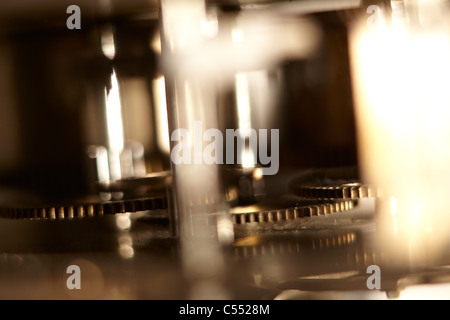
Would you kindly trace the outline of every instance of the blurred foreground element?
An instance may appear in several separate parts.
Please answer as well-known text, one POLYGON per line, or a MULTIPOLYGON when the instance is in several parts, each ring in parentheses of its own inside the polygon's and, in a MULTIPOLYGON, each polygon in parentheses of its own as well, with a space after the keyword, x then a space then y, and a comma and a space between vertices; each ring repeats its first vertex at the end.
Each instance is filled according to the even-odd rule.
POLYGON ((392 7, 385 7, 369 22, 365 16, 352 30, 351 41, 352 70, 357 121, 359 156, 363 181, 379 188, 380 196, 378 200, 376 217, 380 231, 379 242, 396 263, 409 263, 413 266, 433 263, 447 250, 450 218, 448 192, 450 154, 448 147, 450 140, 450 101, 447 87, 450 71, 450 32, 448 2, 437 1, 392 1, 392 7))
MULTIPOLYGON (((250 172, 252 181, 262 180, 261 174, 252 174, 258 170, 266 171, 265 167, 256 170, 258 151, 246 145, 254 128, 252 123, 258 110, 264 112, 264 105, 250 100, 250 83, 256 89, 267 89, 264 83, 270 79, 263 75, 285 58, 305 58, 313 53, 320 39, 319 30, 312 22, 275 15, 269 11, 243 12, 226 14, 213 10, 208 10, 203 0, 189 1, 162 1, 162 35, 161 39, 163 71, 166 79, 169 126, 171 134, 174 207, 178 221, 183 260, 187 275, 191 278, 193 285, 192 298, 227 298, 223 285, 225 273, 224 265, 223 246, 229 246, 234 240, 234 229, 231 217, 228 187, 224 178, 232 167, 242 172, 237 174, 245 178, 245 171, 250 172), (214 130, 222 137, 228 137, 225 130, 229 128, 238 129, 237 141, 245 141, 232 150, 222 144, 215 151, 216 163, 204 163, 204 147, 197 142, 204 140, 203 130, 214 130), (235 103, 229 104, 222 100, 228 92, 235 92, 235 103), (180 147, 182 146, 182 161, 176 161, 180 147), (229 161, 228 156, 232 152, 238 156, 229 161), (226 155, 226 166, 224 158, 217 154, 226 155), (228 116, 235 112, 235 119, 228 116), (187 133, 181 138, 179 132, 187 133), (257 71, 262 77, 255 77, 257 71), (272 45, 281 38, 277 45, 272 45)), ((271 109, 276 98, 267 94, 266 106, 271 109)), ((278 154, 278 141, 272 141, 271 151, 278 154)), ((270 123, 264 116, 258 125, 263 128, 270 123)), ((237 189, 242 188, 239 177, 237 189)))

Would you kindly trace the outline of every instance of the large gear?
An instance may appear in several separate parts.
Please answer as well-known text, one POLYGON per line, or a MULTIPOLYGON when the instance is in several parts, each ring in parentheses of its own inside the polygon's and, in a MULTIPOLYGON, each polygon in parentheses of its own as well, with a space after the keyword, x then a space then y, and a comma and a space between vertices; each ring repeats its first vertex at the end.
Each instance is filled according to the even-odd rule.
POLYGON ((152 210, 162 210, 167 209, 168 205, 166 196, 155 196, 136 199, 130 199, 114 201, 96 201, 84 202, 76 204, 64 205, 32 206, 28 207, 16 206, 8 206, 0 207, 0 217, 12 219, 36 219, 45 220, 68 219, 90 217, 133 212, 152 210))

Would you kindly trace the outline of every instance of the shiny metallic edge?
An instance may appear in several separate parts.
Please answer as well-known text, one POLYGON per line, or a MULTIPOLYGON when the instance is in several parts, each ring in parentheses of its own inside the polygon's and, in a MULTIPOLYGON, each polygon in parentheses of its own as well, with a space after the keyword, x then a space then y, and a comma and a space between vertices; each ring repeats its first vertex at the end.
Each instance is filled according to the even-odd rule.
POLYGON ((60 220, 89 217, 118 214, 132 212, 146 211, 151 210, 163 210, 168 208, 168 202, 165 196, 153 197, 106 202, 105 202, 55 206, 35 207, 0 207, 0 217, 11 219, 55 220, 60 220))

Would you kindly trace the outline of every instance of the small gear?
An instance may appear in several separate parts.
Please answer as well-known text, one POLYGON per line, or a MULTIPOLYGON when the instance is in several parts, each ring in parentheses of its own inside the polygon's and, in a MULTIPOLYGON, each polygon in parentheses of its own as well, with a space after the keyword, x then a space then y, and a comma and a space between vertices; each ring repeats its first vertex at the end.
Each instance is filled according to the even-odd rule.
POLYGON ((34 219, 45 220, 68 219, 90 217, 107 215, 160 209, 163 210, 168 208, 167 198, 164 196, 156 196, 137 199, 130 199, 106 202, 98 201, 93 201, 82 203, 66 205, 44 206, 34 206, 26 207, 16 206, 0 207, 0 217, 12 219, 34 219))
POLYGON ((297 196, 302 198, 315 199, 351 199, 374 198, 378 196, 378 191, 376 187, 362 184, 358 182, 353 182, 339 185, 329 186, 320 186, 304 184, 291 184, 291 191, 297 196))
POLYGON ((357 172, 356 168, 351 167, 349 168, 341 168, 319 169, 310 170, 295 178, 289 183, 289 188, 292 194, 299 197, 307 199, 339 199, 343 200, 369 198, 374 198, 378 196, 378 188, 360 182, 357 176, 357 172))

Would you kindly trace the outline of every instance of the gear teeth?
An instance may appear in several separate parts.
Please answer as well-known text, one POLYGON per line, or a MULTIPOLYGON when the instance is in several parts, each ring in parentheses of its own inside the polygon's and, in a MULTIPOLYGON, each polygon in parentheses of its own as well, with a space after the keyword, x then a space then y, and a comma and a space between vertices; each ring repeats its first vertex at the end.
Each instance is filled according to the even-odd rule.
POLYGON ((305 184, 291 184, 291 191, 297 196, 302 198, 313 199, 341 199, 346 200, 353 199, 374 198, 378 196, 378 190, 376 187, 362 184, 356 182, 346 184, 331 186, 317 186, 305 184))
POLYGON ((71 220, 75 218, 80 218, 100 216, 106 215, 121 214, 129 212, 133 212, 162 209, 163 210, 168 208, 167 197, 154 197, 150 198, 124 200, 109 202, 90 203, 74 205, 39 207, 0 207, 0 217, 12 219, 54 220, 71 220))
POLYGON ((344 201, 333 202, 315 205, 288 208, 284 209, 264 211, 260 211, 241 213, 232 213, 232 220, 235 225, 243 225, 253 223, 271 223, 298 219, 308 217, 327 215, 330 214, 347 211, 352 209, 356 206, 357 202, 356 200, 342 200, 344 201))

